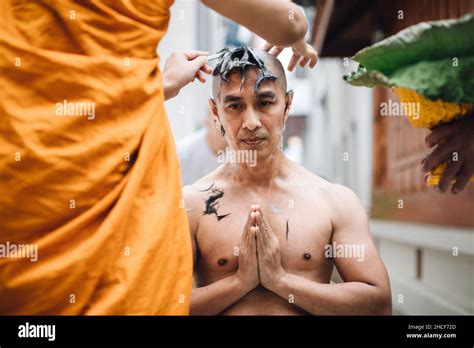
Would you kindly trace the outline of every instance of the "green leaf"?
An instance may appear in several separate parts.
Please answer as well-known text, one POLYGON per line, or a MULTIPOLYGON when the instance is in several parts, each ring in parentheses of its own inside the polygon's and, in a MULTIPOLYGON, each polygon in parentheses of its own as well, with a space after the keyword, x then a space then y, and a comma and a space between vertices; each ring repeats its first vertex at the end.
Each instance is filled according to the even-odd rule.
POLYGON ((451 102, 461 103, 465 102, 474 103, 474 96, 472 92, 474 88, 474 15, 470 14, 458 19, 454 19, 431 22, 423 22, 407 28, 394 35, 358 52, 353 58, 360 63, 357 71, 345 76, 344 80, 353 85, 371 87, 378 85, 387 87, 394 86, 409 88, 430 99, 441 99, 451 102))

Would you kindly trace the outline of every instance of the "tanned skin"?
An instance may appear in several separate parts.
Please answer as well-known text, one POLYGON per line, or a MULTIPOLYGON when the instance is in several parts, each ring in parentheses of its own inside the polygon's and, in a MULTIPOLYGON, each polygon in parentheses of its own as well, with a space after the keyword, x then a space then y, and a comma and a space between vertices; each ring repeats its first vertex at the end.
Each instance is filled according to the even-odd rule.
POLYGON ((368 314, 391 315, 391 299, 388 275, 371 239, 366 214, 357 196, 346 187, 328 182, 287 159, 279 147, 291 104, 293 94, 286 91, 286 82, 281 65, 275 57, 263 51, 258 51, 267 69, 278 79, 263 81, 255 92, 255 84, 262 72, 252 67, 245 70, 243 79, 238 71, 231 74, 229 82, 222 82, 219 75, 214 76, 214 97, 210 101, 211 109, 223 131, 226 140, 232 150, 257 150, 257 164, 253 167, 245 163, 226 163, 194 184, 183 188, 192 238, 195 272, 195 286, 192 293, 190 310, 192 315, 297 315, 368 314), (329 257, 325 255, 326 246, 335 242, 340 245, 364 245, 363 260, 352 257, 329 257), (343 283, 329 283, 334 265, 342 277, 343 283))

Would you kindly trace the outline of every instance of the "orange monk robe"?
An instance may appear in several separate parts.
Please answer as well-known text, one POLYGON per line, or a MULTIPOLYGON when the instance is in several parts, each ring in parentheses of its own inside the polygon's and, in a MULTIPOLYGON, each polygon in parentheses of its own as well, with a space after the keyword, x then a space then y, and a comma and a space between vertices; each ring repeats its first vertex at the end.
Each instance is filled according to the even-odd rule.
POLYGON ((0 258, 0 314, 188 314, 192 280, 192 252, 187 219, 183 204, 178 160, 164 106, 163 83, 157 64, 156 45, 166 32, 172 0, 48 1, 1 0, 0 53, 1 60, 0 159, 0 244, 37 245, 38 261, 10 256, 0 258))

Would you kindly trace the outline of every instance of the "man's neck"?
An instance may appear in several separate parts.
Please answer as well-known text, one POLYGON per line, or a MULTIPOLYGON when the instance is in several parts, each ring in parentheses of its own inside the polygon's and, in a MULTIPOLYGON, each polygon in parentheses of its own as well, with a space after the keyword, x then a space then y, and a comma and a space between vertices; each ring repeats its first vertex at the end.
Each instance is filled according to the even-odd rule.
POLYGON ((287 160, 282 151, 277 150, 276 152, 264 159, 259 158, 254 166, 252 166, 247 163, 226 163, 226 171, 231 173, 232 179, 238 183, 246 185, 246 187, 252 186, 259 187, 269 187, 275 178, 283 175, 287 165, 287 160))
POLYGON ((219 150, 223 150, 216 144, 218 144, 213 137, 216 136, 211 133, 212 131, 208 129, 207 128, 205 135, 205 139, 209 149, 210 149, 210 151, 216 155, 217 155, 219 150))

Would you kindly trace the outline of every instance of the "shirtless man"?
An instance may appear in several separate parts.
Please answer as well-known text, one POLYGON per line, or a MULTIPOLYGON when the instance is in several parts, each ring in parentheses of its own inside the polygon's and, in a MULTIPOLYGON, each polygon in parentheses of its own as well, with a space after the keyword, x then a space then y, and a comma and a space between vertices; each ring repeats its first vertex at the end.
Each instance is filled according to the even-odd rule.
POLYGON ((355 194, 346 187, 326 181, 285 158, 281 150, 280 143, 292 100, 292 92, 286 92, 286 77, 280 62, 273 55, 261 50, 252 50, 244 47, 226 53, 214 71, 211 108, 219 123, 221 132, 233 151, 256 151, 257 163, 225 163, 213 172, 184 189, 185 201, 192 235, 195 271, 195 285, 191 298, 191 314, 225 315, 372 314, 391 314, 390 286, 386 270, 371 240, 366 214, 355 194), (329 283, 334 264, 344 283, 329 283), (347 255, 347 248, 341 252, 341 247, 354 246, 363 253, 347 255))

